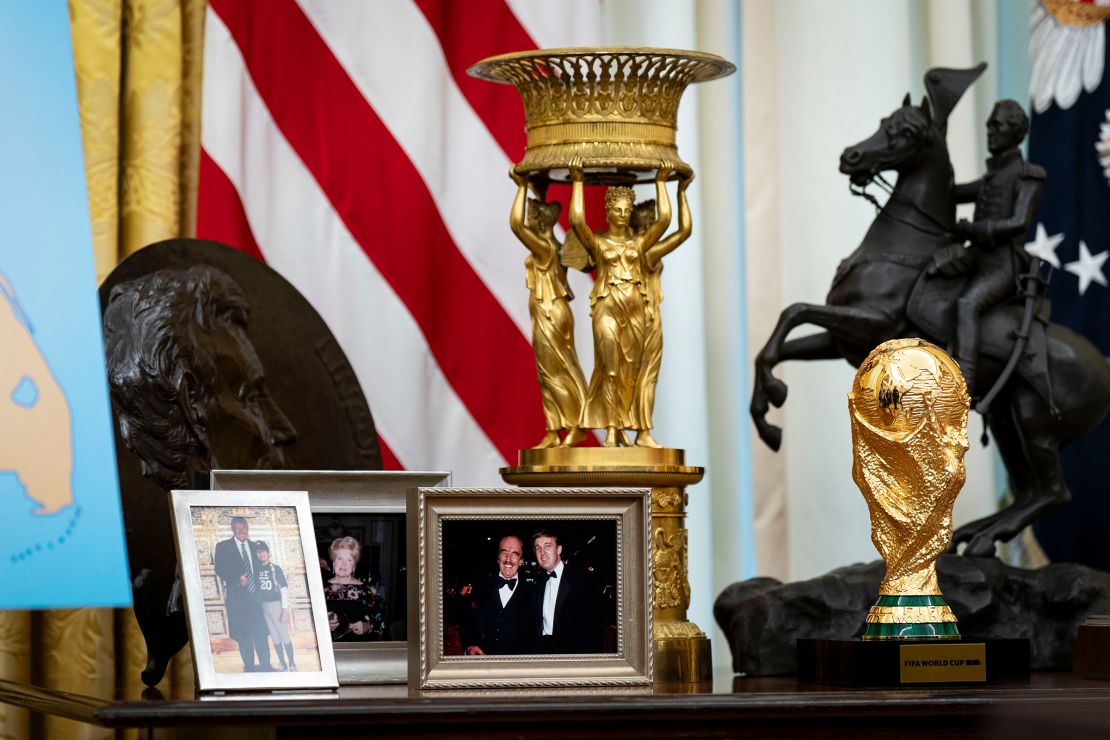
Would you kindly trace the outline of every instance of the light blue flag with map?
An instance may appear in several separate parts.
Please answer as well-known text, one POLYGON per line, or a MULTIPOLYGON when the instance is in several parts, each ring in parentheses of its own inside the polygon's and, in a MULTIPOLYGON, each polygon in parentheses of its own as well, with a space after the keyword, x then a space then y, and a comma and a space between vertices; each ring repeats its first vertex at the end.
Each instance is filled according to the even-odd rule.
POLYGON ((0 610, 129 605, 131 597, 106 379, 84 171, 69 20, 65 0, 23 0, 5 3, 0 26, 0 367, 0 610))

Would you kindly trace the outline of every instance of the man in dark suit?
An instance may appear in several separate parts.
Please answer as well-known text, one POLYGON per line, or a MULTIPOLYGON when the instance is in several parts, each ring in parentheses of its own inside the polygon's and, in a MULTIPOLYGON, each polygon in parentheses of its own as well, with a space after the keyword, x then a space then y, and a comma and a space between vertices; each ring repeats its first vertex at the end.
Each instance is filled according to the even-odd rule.
POLYGON ((226 607, 230 637, 237 642, 245 671, 272 671, 267 636, 268 632, 257 592, 256 574, 262 565, 256 557, 254 543, 249 540, 249 524, 244 517, 235 517, 231 519, 232 537, 217 543, 214 554, 214 564, 217 576, 225 582, 226 607), (254 663, 256 653, 259 663, 254 663))
POLYGON ((602 651, 603 630, 600 594, 590 574, 583 568, 564 563, 561 557, 563 549, 554 531, 544 529, 536 532, 532 537, 535 554, 542 571, 541 581, 546 573, 546 584, 538 589, 537 602, 541 616, 540 643, 542 653, 597 653, 602 651))
POLYGON ((472 608, 462 628, 462 641, 466 655, 503 655, 533 653, 538 652, 536 644, 539 633, 539 617, 534 586, 520 578, 518 572, 522 561, 523 543, 520 538, 510 535, 500 539, 497 559, 498 573, 488 582, 476 589, 472 608))

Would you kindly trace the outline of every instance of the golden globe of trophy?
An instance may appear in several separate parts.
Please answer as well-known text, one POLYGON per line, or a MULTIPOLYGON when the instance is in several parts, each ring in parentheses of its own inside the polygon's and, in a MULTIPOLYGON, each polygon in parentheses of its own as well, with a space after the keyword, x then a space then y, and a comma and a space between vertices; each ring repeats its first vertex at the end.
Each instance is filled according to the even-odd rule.
POLYGON ((687 240, 693 227, 685 194, 694 172, 678 155, 675 136, 679 103, 687 85, 730 75, 736 67, 720 57, 696 52, 627 47, 541 50, 506 54, 479 61, 468 72, 475 77, 516 86, 524 104, 527 136, 526 155, 509 171, 518 188, 510 213, 510 226, 527 251, 523 252, 537 367, 547 431, 534 448, 520 451, 518 465, 501 470, 506 482, 526 486, 642 486, 652 488, 653 625, 655 680, 692 683, 711 679, 710 643, 704 632, 685 618, 691 594, 687 573, 686 486, 699 482, 705 470, 685 464, 683 450, 663 447, 652 435, 654 396, 662 356, 661 275, 664 257, 687 240), (568 268, 597 273, 589 299, 593 336, 594 372, 587 380, 579 365, 569 302, 574 298, 566 279, 568 268), (568 214, 572 230, 561 243, 554 229, 562 205, 545 199, 550 182, 572 183, 568 214), (605 186, 606 224, 587 224, 584 206, 584 188, 605 186), (636 204, 634 183, 655 183, 655 199, 636 204), (673 212, 666 182, 677 179, 677 228, 668 234, 673 212), (603 447, 577 446, 592 429, 604 434, 603 447))
POLYGON ((896 339, 881 344, 870 353, 857 372, 848 398, 854 451, 853 478, 865 497, 870 512, 873 542, 886 563, 886 574, 880 586, 880 597, 867 616, 863 640, 960 639, 955 616, 941 595, 934 562, 952 543, 952 506, 965 481, 964 456, 968 448, 967 423, 970 400, 959 367, 945 351, 921 339, 896 339))

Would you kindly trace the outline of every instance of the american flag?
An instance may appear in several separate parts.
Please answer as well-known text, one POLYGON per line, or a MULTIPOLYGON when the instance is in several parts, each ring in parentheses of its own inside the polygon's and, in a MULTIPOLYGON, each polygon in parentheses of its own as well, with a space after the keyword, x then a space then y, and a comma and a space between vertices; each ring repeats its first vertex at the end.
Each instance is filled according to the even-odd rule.
MULTIPOLYGON (((515 89, 466 77, 465 69, 486 56, 531 48, 599 44, 602 12, 598 0, 552 3, 493 0, 211 0, 205 27, 202 144, 197 236, 240 248, 267 262, 305 295, 329 326, 351 361, 374 415, 387 469, 449 469, 458 484, 497 484, 497 470, 544 436, 544 422, 533 354, 523 265, 527 252, 508 230, 508 214, 515 190, 507 171, 524 153, 523 109, 515 89)), ((588 358, 592 342, 588 317, 576 320, 578 350, 588 358)), ((579 297, 589 294, 589 275, 575 274, 571 286, 579 297)))
MULTIPOLYGON (((1057 245, 1054 254, 1057 268, 1049 286, 1053 320, 1068 326, 1089 338, 1106 356, 1110 356, 1110 300, 1105 265, 1110 247, 1110 76, 1106 70, 1110 63, 1106 39, 1110 25, 1110 7, 1103 3, 1059 3, 1034 7, 1031 43, 1031 92, 1033 105, 1028 160, 1046 167, 1047 175, 1038 213, 1034 220, 1057 245)), ((1039 541, 1051 560, 1079 562, 1110 571, 1110 549, 1105 536, 1110 518, 1110 470, 1105 466, 1110 446, 1110 418, 1097 429, 1065 448, 1061 454, 1072 501, 1034 526, 1039 541)))

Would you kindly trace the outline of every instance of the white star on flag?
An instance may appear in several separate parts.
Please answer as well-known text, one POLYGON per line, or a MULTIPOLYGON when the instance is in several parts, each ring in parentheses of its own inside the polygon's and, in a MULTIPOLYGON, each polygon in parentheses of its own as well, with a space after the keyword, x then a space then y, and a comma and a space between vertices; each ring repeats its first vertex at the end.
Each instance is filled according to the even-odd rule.
POLYGON ((1064 233, 1048 236, 1042 223, 1038 223, 1034 240, 1026 244, 1025 248, 1028 253, 1052 265, 1055 269, 1060 269, 1061 266, 1055 250, 1064 239, 1064 233))
POLYGON ((1102 271, 1102 267, 1110 254, 1106 251, 1093 256, 1091 255, 1085 242, 1081 240, 1079 244, 1079 259, 1074 262, 1069 262, 1063 268, 1079 277, 1079 294, 1083 295, 1093 280, 1103 286, 1107 286, 1107 279, 1102 271))

